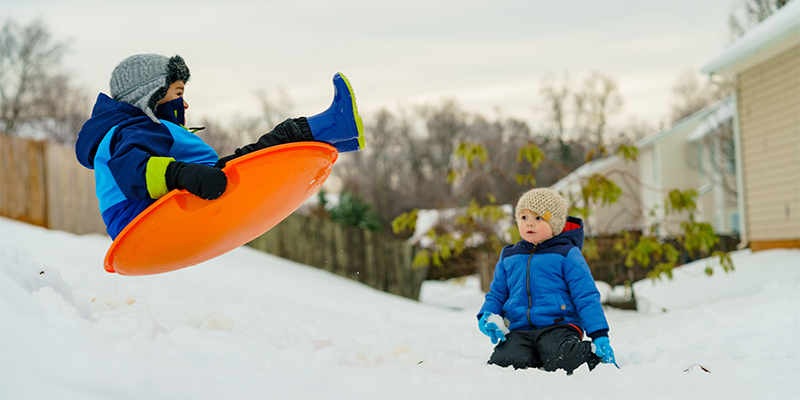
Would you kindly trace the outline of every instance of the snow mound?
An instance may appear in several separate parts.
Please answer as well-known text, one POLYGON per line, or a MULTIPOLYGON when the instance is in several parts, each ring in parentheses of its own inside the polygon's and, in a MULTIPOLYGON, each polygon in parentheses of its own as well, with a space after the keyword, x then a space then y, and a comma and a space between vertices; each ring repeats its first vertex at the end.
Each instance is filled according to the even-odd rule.
POLYGON ((796 288, 800 283, 800 251, 780 249, 763 251, 754 254, 748 249, 730 253, 735 268, 734 272, 726 273, 716 259, 705 259, 696 261, 674 269, 672 280, 644 280, 633 284, 638 306, 641 311, 656 312, 701 306, 724 300, 745 297, 766 291, 772 291, 779 287, 796 288), (709 277, 705 272, 707 267, 711 267, 714 273, 709 277))
POLYGON ((314 398, 337 399, 547 398, 564 397, 630 399, 720 398, 724 399, 797 398, 800 355, 796 338, 800 297, 798 251, 742 252, 735 254, 736 272, 705 277, 703 264, 689 265, 676 272, 675 281, 637 283, 636 292, 659 313, 607 310, 611 342, 622 370, 603 364, 591 373, 583 366, 572 376, 535 370, 505 369, 485 364, 494 346, 478 331, 476 313, 484 298, 475 279, 424 283, 421 303, 391 295, 333 274, 244 248, 191 268, 155 276, 127 277, 105 273, 101 263, 111 240, 99 235, 78 236, 44 229, 0 218, 0 397, 11 399, 215 399, 314 398))

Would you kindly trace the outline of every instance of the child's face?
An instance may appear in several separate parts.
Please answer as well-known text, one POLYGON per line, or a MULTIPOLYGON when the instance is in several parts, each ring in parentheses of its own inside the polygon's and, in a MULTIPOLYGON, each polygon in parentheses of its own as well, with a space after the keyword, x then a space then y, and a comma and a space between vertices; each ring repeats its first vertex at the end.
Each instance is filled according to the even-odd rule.
POLYGON ((551 225, 540 216, 532 211, 526 209, 521 212, 517 221, 519 232, 522 238, 523 239, 533 244, 538 244, 553 237, 553 231, 551 225))
MULTIPOLYGON (((170 86, 166 95, 157 105, 160 105, 165 103, 176 99, 182 97, 185 91, 185 81, 174 81, 170 86)), ((189 108, 188 104, 184 99, 184 108, 185 110, 189 108)))

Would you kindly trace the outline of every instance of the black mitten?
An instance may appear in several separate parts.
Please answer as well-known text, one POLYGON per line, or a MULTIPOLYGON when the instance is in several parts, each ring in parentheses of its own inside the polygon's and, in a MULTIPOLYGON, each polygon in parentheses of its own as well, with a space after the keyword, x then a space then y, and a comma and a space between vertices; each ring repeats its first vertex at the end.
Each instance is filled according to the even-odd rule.
POLYGON ((225 192, 227 185, 227 178, 224 172, 217 168, 200 164, 191 164, 183 162, 171 162, 167 167, 165 176, 168 189, 185 189, 191 193, 199 197, 208 200, 218 199, 225 192))
POLYGON ((227 162, 231 160, 252 152, 277 145, 302 141, 313 141, 314 139, 305 117, 301 117, 294 119, 288 119, 280 123, 271 131, 261 136, 258 141, 235 150, 234 154, 221 158, 214 167, 223 168, 227 162))

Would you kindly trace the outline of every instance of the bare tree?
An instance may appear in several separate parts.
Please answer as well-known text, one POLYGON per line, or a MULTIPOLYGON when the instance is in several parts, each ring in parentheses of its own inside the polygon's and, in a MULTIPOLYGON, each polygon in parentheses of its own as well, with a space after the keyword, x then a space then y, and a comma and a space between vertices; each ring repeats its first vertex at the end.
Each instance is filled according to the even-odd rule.
POLYGON ((492 187, 502 188, 503 202, 513 197, 516 193, 506 194, 517 189, 512 170, 509 177, 497 175, 501 171, 506 172, 509 164, 516 168, 516 149, 512 151, 504 144, 511 135, 530 135, 527 125, 520 121, 489 121, 481 116, 464 111, 454 100, 447 99, 439 103, 399 109, 396 113, 384 108, 372 117, 364 118, 367 141, 367 149, 341 157, 334 172, 343 181, 344 190, 356 193, 373 206, 385 226, 398 215, 416 208, 435 208, 452 207, 466 204, 472 195, 485 201, 485 194, 492 191, 492 187), (459 143, 466 140, 487 144, 494 162, 492 171, 475 171, 455 186, 448 181, 449 174, 462 161, 455 155, 459 143))
POLYGON ((622 144, 631 145, 643 138, 649 136, 658 132, 658 131, 655 125, 634 116, 632 116, 622 125, 615 129, 616 134, 609 139, 610 146, 615 148, 622 144))
POLYGON ((415 165, 421 164, 420 157, 414 153, 419 147, 415 139, 408 145, 411 135, 407 135, 411 124, 404 118, 408 116, 402 113, 398 117, 387 109, 382 109, 370 118, 364 118, 367 141, 366 150, 347 154, 339 158, 333 173, 342 180, 344 191, 356 194, 372 206, 383 226, 388 227, 391 220, 397 215, 413 206, 413 200, 418 194, 419 187, 424 178, 419 174, 414 174, 415 165))
POLYGON ((495 120, 488 120, 484 116, 476 114, 472 116, 466 129, 469 140, 483 147, 486 151, 486 161, 477 166, 476 160, 472 160, 473 168, 468 168, 469 161, 461 160, 453 167, 469 171, 453 185, 456 190, 453 195, 454 200, 463 202, 474 198, 480 205, 490 203, 487 194, 492 193, 495 201, 502 204, 516 201, 518 197, 527 187, 518 183, 516 176, 531 172, 525 169, 525 164, 518 162, 517 158, 520 149, 534 139, 529 126, 523 121, 512 118, 505 118, 499 117, 495 120))
POLYGON ((454 99, 446 99, 439 106, 427 104, 419 108, 418 112, 424 121, 426 129, 427 144, 427 165, 425 170, 427 181, 437 186, 436 192, 445 191, 440 197, 438 207, 448 206, 446 199, 452 194, 452 186, 447 184, 446 178, 453 166, 455 151, 460 141, 466 139, 466 131, 468 114, 462 110, 454 99))
MULTIPOLYGON (((715 104, 729 97, 734 89, 733 81, 712 82, 707 80, 701 83, 698 73, 692 70, 687 70, 680 73, 673 87, 671 111, 669 122, 673 124, 715 104)), ((690 147, 689 151, 708 154, 711 170, 709 176, 718 185, 732 198, 736 197, 735 172, 735 162, 732 121, 728 120, 703 137, 697 146, 690 147)), ((704 168, 702 158, 689 157, 689 162, 693 168, 700 169, 704 168)))
POLYGON ((566 125, 567 111, 567 106, 569 99, 573 94, 568 73, 565 72, 560 84, 552 74, 546 75, 542 82, 540 93, 544 99, 546 118, 546 122, 550 125, 548 128, 552 135, 558 138, 564 138, 567 131, 566 125))
POLYGON ((281 87, 272 90, 263 89, 256 92, 256 96, 261 107, 262 115, 263 120, 268 128, 270 129, 292 115, 293 104, 286 90, 281 87))
POLYGON ((349 191, 360 194, 367 202, 371 203, 384 226, 388 226, 391 217, 401 209, 408 206, 408 198, 413 196, 416 188, 415 182, 408 180, 402 182, 401 176, 406 175, 410 165, 403 163, 398 137, 403 135, 403 131, 407 129, 403 121, 399 120, 386 109, 382 109, 376 114, 374 119, 369 119, 366 128, 369 132, 368 141, 368 150, 348 155, 346 164, 348 179, 345 184, 345 188, 349 191))
POLYGON ((51 80, 52 70, 59 62, 67 47, 65 43, 53 41, 52 36, 41 20, 35 20, 28 25, 20 27, 17 23, 9 19, 4 22, 0 34, 0 124, 0 129, 10 132, 14 132, 20 122, 28 120, 35 116, 37 105, 51 80))
POLYGON ((731 43, 737 39, 791 1, 792 0, 740 0, 730 15, 728 23, 731 43))
MULTIPOLYGON (((356 193, 373 206, 386 228, 395 217, 416 208, 441 208, 467 205, 473 199, 483 206, 490 202, 513 203, 535 178, 536 185, 550 185, 584 163, 593 144, 576 134, 579 130, 572 123, 576 95, 568 84, 551 80, 542 91, 548 101, 549 116, 552 126, 548 135, 535 134, 524 121, 502 117, 488 119, 477 113, 465 112, 454 100, 448 99, 438 103, 400 109, 398 113, 384 109, 372 117, 364 118, 368 147, 363 151, 341 157, 333 173, 342 180, 344 190, 356 193), (546 153, 546 165, 532 168, 518 157, 528 157, 534 148, 546 153), (479 157, 481 162, 471 162, 473 156, 479 157), (470 154, 471 148, 479 152, 470 154)), ((615 80, 595 73, 578 94, 582 103, 581 128, 590 129, 592 142, 597 138, 604 140, 608 117, 618 112, 621 102, 615 80)))
POLYGON ((203 129, 196 133, 201 139, 215 150, 220 157, 232 154, 235 149, 247 144, 243 142, 242 138, 237 135, 232 134, 229 129, 225 127, 221 124, 209 118, 204 118, 201 122, 203 129))
MULTIPOLYGON (((560 80, 552 75, 548 75, 543 78, 540 93, 545 103, 545 136, 559 140, 563 151, 565 143, 577 140, 583 140, 590 143, 598 156, 602 156, 605 152, 609 119, 621 111, 623 103, 617 81, 612 77, 598 72, 594 72, 583 80, 583 85, 574 88, 570 80, 569 74, 565 72, 560 80)), ((554 161, 563 161, 563 157, 554 152, 554 161)))
POLYGON ((28 118, 20 122, 31 130, 55 142, 67 145, 71 145, 76 142, 79 131, 89 115, 90 106, 88 94, 82 89, 74 87, 70 84, 68 75, 57 75, 46 78, 38 95, 38 101, 27 109, 28 118))
MULTIPOLYGON (((404 181, 408 183, 406 187, 406 193, 409 197, 419 199, 430 196, 427 189, 421 184, 426 181, 426 173, 428 162, 428 139, 422 131, 421 127, 422 123, 414 112, 402 107, 396 120, 395 127, 383 133, 385 141, 393 143, 401 147, 394 152, 392 156, 404 159, 401 169, 405 177, 404 181)), ((428 200, 423 200, 421 204, 427 204, 428 200)), ((399 181, 399 177, 392 177, 399 181)), ((406 204, 407 200, 401 202, 406 204)))
POLYGON ((278 124, 291 115, 292 102, 287 92, 279 88, 274 91, 262 90, 256 91, 254 94, 260 104, 261 112, 259 116, 235 116, 226 125, 207 117, 201 120, 201 126, 205 128, 196 133, 221 156, 232 154, 235 149, 257 141, 260 136, 270 131, 278 124))
POLYGON ((707 81, 704 83, 701 82, 698 74, 692 70, 686 70, 680 73, 672 89, 672 101, 670 117, 670 123, 674 123, 695 113, 729 96, 732 92, 733 85, 729 82, 724 82, 717 84, 707 81))
POLYGON ((593 141, 598 148, 602 149, 604 144, 604 136, 606 132, 609 117, 617 114, 622 110, 623 101, 619 91, 618 84, 613 77, 594 72, 584 80, 584 86, 574 94, 575 110, 575 127, 580 137, 586 138, 593 141))
POLYGON ((721 124, 717 129, 707 135, 703 139, 703 146, 709 150, 709 159, 712 171, 710 175, 711 179, 725 191, 729 200, 735 200, 737 193, 735 178, 735 166, 736 160, 735 156, 733 126, 733 121, 730 120, 725 123, 721 124))

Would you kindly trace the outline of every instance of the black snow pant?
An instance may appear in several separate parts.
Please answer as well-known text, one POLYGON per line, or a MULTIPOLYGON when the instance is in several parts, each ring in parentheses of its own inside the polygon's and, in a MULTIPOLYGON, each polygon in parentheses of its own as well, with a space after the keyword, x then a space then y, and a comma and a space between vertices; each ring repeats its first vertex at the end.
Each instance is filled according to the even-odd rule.
POLYGON ((535 368, 540 368, 550 372, 555 371, 560 368, 570 374, 583 363, 587 363, 590 370, 594 369, 602 360, 591 351, 591 342, 582 340, 582 333, 576 328, 570 325, 554 325, 532 331, 522 330, 515 330, 506 335, 506 340, 497 345, 488 363, 505 367, 512 366, 516 369, 535 368))

